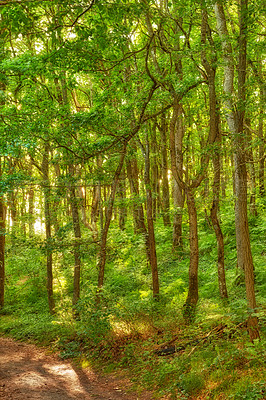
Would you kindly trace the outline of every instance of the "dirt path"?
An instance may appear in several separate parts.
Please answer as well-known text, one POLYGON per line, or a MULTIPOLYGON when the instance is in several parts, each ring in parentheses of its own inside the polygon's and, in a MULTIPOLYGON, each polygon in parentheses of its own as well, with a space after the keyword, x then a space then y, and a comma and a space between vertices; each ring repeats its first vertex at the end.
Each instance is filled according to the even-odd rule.
POLYGON ((62 361, 59 357, 55 356, 47 355, 44 350, 33 345, 17 342, 7 338, 0 338, 0 399, 13 400, 24 400, 28 399, 33 400, 151 400, 152 396, 148 393, 142 394, 141 396, 131 393, 127 393, 128 383, 125 381, 116 379, 111 376, 105 377, 101 377, 97 375, 90 370, 79 368, 71 363, 62 361))

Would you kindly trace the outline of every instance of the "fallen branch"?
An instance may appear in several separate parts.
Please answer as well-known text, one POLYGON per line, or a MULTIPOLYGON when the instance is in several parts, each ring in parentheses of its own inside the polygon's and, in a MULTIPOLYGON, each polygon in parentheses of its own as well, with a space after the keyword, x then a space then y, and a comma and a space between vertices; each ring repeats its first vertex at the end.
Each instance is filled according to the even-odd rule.
POLYGON ((179 335, 176 336, 168 342, 167 341, 153 352, 159 356, 164 356, 171 355, 180 351, 185 350, 188 346, 192 345, 194 346, 190 352, 189 355, 190 355, 194 352, 196 348, 200 343, 204 343, 207 339, 213 336, 217 337, 224 333, 224 329, 227 327, 226 325, 221 323, 209 332, 203 336, 197 339, 194 339, 180 346, 171 346, 169 345, 173 343, 178 339, 179 335))

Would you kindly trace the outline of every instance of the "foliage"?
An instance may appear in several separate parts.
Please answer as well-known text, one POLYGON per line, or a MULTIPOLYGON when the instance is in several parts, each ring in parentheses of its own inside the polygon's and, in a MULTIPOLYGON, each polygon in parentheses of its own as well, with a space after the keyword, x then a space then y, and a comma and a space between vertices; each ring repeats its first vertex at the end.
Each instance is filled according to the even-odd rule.
MULTIPOLYGON (((60 351, 62 358, 90 358, 95 365, 108 370, 125 369, 136 384, 155 391, 156 395, 173 399, 262 399, 265 394, 263 374, 265 370, 265 247, 266 229, 265 206, 265 55, 265 13, 263 1, 249 1, 245 12, 240 11, 246 2, 229 1, 226 5, 225 21, 228 25, 228 49, 232 47, 231 71, 235 69, 234 93, 223 93, 227 65, 224 35, 219 35, 213 0, 163 2, 114 0, 110 2, 50 1, 23 1, 0 3, 0 220, 1 256, 5 255, 5 294, 5 305, 0 310, 0 333, 49 345, 60 351), (248 220, 243 231, 250 234, 255 276, 256 310, 247 309, 244 272, 238 268, 237 233, 237 182, 232 176, 246 167, 248 220), (220 299, 217 267, 217 244, 210 217, 215 201, 224 241, 226 278, 229 299, 220 299), (192 314, 196 316, 189 327, 183 319, 182 310, 196 274, 198 279, 199 300, 192 314), (250 312, 259 319, 261 338, 250 343, 247 338, 246 321, 250 312), (178 214, 182 219, 182 243, 173 245, 173 224, 178 214), (195 201, 198 233, 192 234, 191 212, 189 208, 188 187, 195 201), (242 113, 245 117, 242 131, 236 133, 226 123, 229 114, 241 128, 242 113), (153 291, 155 258, 158 271, 160 292, 159 301, 153 291), (246 51, 242 51, 247 40, 247 59, 243 69, 240 62, 246 51), (243 151, 240 169, 236 168, 236 153, 243 151), (195 274, 188 273, 198 256, 199 260, 195 274), (199 239, 199 251, 192 248, 193 239, 199 239), (169 346, 169 354, 162 355, 157 350, 169 346), (175 164, 180 167, 177 183, 174 177, 175 164), (124 162, 118 178, 117 168, 122 158, 124 162), (103 287, 100 283, 99 272, 104 272, 103 287), (154 233, 156 251, 151 256, 154 233), (214 124, 216 141, 211 143, 214 124), (179 196, 175 191, 182 180, 179 196), (219 186, 220 200, 214 190, 219 186), (220 182, 214 181, 218 170, 220 182)), ((1 274, 4 265, 0 259, 1 274)))

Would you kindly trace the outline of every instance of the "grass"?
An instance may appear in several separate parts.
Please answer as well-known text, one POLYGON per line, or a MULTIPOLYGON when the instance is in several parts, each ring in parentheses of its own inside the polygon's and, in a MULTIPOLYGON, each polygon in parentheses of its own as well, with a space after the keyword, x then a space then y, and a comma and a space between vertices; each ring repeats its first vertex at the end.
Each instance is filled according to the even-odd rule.
MULTIPOLYGON (((28 340, 49 346, 59 351, 62 358, 75 358, 83 365, 88 363, 110 372, 123 370, 129 375, 136 386, 153 390, 157 398, 182 399, 240 399, 257 400, 265 398, 265 293, 265 217, 251 221, 251 236, 256 272, 256 294, 259 307, 258 314, 261 326, 261 340, 254 343, 249 342, 244 322, 247 316, 244 286, 238 283, 236 276, 236 254, 230 214, 223 226, 226 245, 226 273, 230 300, 224 303, 219 297, 216 266, 216 247, 214 235, 205 223, 204 219, 200 220, 200 238, 199 292, 200 297, 195 320, 190 326, 185 325, 182 316, 182 308, 187 294, 189 253, 185 239, 183 251, 176 255, 171 252, 171 228, 166 228, 158 221, 156 227, 156 237, 161 296, 159 304, 153 300, 151 289, 151 274, 147 265, 143 237, 133 234, 129 223, 127 230, 121 232, 115 224, 111 228, 108 241, 108 260, 106 268, 106 278, 101 305, 96 308, 95 299, 97 276, 95 246, 88 247, 83 251, 82 292, 78 307, 80 319, 72 320, 71 303, 73 260, 71 249, 58 247, 54 253, 54 269, 57 312, 55 316, 49 316, 45 286, 45 255, 42 247, 26 240, 17 242, 15 247, 7 242, 7 273, 6 304, 0 313, 0 332, 20 340, 28 340), (156 350, 173 339, 171 346, 175 346, 175 352, 165 356, 157 355, 156 350)), ((185 225, 185 237, 188 230, 185 225)))

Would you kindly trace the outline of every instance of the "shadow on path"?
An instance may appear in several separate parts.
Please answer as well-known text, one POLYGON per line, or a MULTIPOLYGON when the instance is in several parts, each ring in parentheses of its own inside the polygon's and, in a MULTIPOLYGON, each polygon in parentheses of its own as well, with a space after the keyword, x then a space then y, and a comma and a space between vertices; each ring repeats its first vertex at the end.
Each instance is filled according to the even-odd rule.
POLYGON ((95 374, 90 370, 85 370, 73 365, 68 362, 64 362, 57 357, 45 354, 45 351, 35 346, 14 341, 7 338, 0 338, 0 399, 11 400, 107 400, 152 400, 151 394, 146 394, 139 397, 137 394, 127 393, 118 385, 115 379, 100 377, 95 374))

